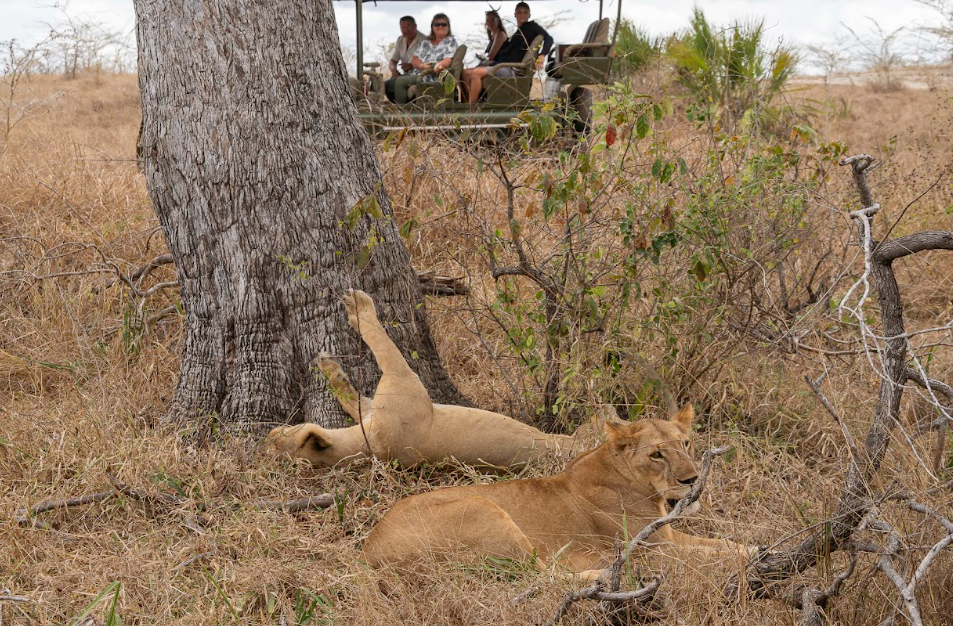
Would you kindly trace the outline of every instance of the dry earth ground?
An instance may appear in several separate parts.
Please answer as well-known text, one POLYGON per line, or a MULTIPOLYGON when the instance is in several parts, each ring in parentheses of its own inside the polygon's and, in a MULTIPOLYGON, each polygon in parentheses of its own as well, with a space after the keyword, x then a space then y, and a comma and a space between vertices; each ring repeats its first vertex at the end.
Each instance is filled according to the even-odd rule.
MULTIPOLYGON (((133 155, 139 118, 137 85, 134 76, 86 76, 72 82, 44 76, 28 82, 23 98, 62 93, 47 110, 18 126, 0 150, 0 587, 31 601, 0 606, 5 624, 63 624, 82 613, 101 592, 120 582, 115 611, 126 624, 280 624, 312 612, 316 624, 523 624, 546 622, 570 584, 507 562, 465 567, 440 564, 414 578, 367 570, 358 559, 360 540, 396 498, 446 484, 496 480, 465 468, 426 468, 408 473, 370 462, 322 473, 286 459, 276 461, 234 439, 194 449, 159 423, 175 383, 182 332, 172 288, 141 300, 115 281, 115 268, 128 273, 165 250, 133 155), (47 529, 15 524, 15 512, 22 507, 109 489, 107 470, 135 489, 207 502, 207 506, 153 504, 123 497, 37 516, 47 529), (289 514, 255 508, 254 500, 334 493, 338 504, 324 511, 289 514), (511 600, 535 585, 539 594, 515 607, 511 600)), ((801 380, 805 365, 779 353, 747 347, 730 356, 717 378, 699 381, 695 391, 708 412, 698 436, 698 447, 730 443, 736 451, 716 463, 699 518, 688 522, 695 532, 721 534, 751 544, 770 544, 826 517, 835 503, 848 452, 839 431, 801 380)), ((953 146, 950 93, 919 89, 877 94, 862 86, 834 85, 828 104, 821 86, 795 90, 787 97, 819 107, 819 134, 887 161, 871 178, 888 223, 950 168, 953 146)), ((477 296, 487 297, 494 288, 466 236, 467 220, 433 201, 443 176, 459 175, 467 160, 449 148, 432 147, 428 176, 409 187, 406 151, 384 155, 388 186, 398 219, 416 218, 421 224, 409 241, 416 268, 469 276, 477 296)), ((795 624, 797 613, 781 603, 750 600, 727 606, 720 599, 721 580, 741 563, 667 563, 663 590, 672 610, 666 624, 795 624)), ((464 326, 466 304, 449 298, 429 300, 442 357, 462 391, 481 407, 509 410, 510 392, 487 353, 464 326)), ((953 260, 938 253, 903 262, 899 272, 910 322, 928 328, 953 318, 953 260)), ((897 594, 865 560, 832 612, 833 624, 873 624, 887 616, 897 594)), ((872 411, 875 381, 863 359, 841 360, 825 387, 856 437, 861 437, 872 411)), ((953 230, 951 183, 947 177, 911 208, 895 234, 923 228, 953 230)), ((953 566, 947 553, 921 588, 921 602, 930 624, 948 624, 953 611, 953 566)), ((899 479, 920 495, 931 485, 906 443, 897 441, 884 465, 883 480, 899 479)), ((930 544, 935 530, 916 517, 894 516, 893 522, 930 544)), ((939 350, 932 374, 951 383, 951 359, 939 350)), ((855 201, 844 171, 830 202, 855 201)), ((498 210, 500 191, 485 181, 483 211, 498 210)), ((821 561, 820 571, 828 580, 845 562, 839 554, 821 561)), ((91 610, 98 623, 106 623, 113 595, 91 610)), ((167 265, 146 280, 145 287, 174 279, 167 265)), ((925 499, 951 514, 949 490, 925 499)), ((917 440, 918 453, 929 458, 931 440, 917 440)), ((487 328, 488 346, 497 350, 502 340, 487 328)), ((582 623, 584 612, 573 613, 571 623, 582 623)))

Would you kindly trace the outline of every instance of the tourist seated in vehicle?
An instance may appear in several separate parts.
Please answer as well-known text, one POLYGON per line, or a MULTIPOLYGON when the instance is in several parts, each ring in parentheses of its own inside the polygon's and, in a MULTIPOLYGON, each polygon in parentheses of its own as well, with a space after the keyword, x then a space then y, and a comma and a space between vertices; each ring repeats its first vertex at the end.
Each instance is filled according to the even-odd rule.
POLYGON ((507 35, 501 18, 496 10, 486 11, 485 25, 488 41, 485 53, 486 57, 482 61, 480 65, 474 68, 465 69, 462 76, 463 84, 468 90, 468 102, 473 103, 478 101, 482 87, 483 78, 488 74, 488 68, 496 63, 498 54, 507 40, 507 35))
POLYGON ((430 35, 420 44, 411 60, 412 69, 408 73, 394 79, 394 101, 398 104, 407 104, 409 100, 408 91, 412 85, 422 81, 427 82, 435 81, 441 71, 450 67, 458 44, 452 35, 449 18, 444 13, 437 13, 432 20, 430 35), (422 75, 427 70, 433 70, 422 75))
MULTIPOLYGON (((538 36, 543 37, 543 45, 539 52, 536 65, 537 69, 542 68, 546 57, 553 45, 553 39, 546 30, 530 19, 531 15, 529 5, 525 2, 519 2, 516 6, 514 15, 517 23, 517 29, 504 45, 497 56, 497 63, 518 63, 522 61, 531 43, 538 36)), ((511 76, 513 71, 503 67, 500 71, 493 72, 495 76, 502 77, 511 76)))
POLYGON ((396 41, 389 63, 391 81, 401 75, 410 72, 413 68, 411 61, 412 56, 416 53, 418 46, 427 38, 424 34, 419 32, 414 16, 407 16, 401 17, 399 22, 401 34, 396 41))

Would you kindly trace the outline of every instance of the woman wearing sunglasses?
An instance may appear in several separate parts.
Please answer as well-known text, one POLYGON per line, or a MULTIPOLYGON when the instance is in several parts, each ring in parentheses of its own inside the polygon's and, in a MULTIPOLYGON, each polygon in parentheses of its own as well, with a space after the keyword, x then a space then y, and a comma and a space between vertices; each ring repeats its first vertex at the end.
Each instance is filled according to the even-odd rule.
POLYGON ((397 78, 395 85, 395 103, 400 104, 407 104, 409 100, 408 91, 412 85, 422 81, 431 82, 437 79, 441 71, 450 67, 454 53, 459 46, 452 34, 448 17, 442 13, 437 13, 431 21, 431 32, 428 38, 420 44, 411 60, 413 68, 409 74, 397 78), (426 69, 434 69, 433 73, 423 76, 419 74, 426 69))

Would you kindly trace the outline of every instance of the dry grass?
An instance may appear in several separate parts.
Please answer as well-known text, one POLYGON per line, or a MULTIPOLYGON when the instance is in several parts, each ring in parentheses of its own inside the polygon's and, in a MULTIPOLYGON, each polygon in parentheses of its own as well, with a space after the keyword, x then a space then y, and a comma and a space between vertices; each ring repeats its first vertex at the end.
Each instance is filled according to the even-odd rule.
MULTIPOLYGON (((317 473, 299 463, 269 458, 243 442, 228 440, 197 450, 163 427, 158 418, 168 404, 177 376, 182 320, 173 313, 140 330, 130 319, 150 318, 175 303, 168 291, 138 302, 113 281, 114 266, 128 272, 165 250, 141 177, 133 160, 139 111, 135 77, 99 77, 68 81, 38 77, 26 85, 35 94, 63 93, 50 110, 20 125, 0 152, 0 587, 33 599, 33 603, 2 605, 4 624, 62 624, 81 613, 111 582, 121 582, 116 610, 126 624, 278 624, 282 614, 294 623, 296 598, 314 609, 315 623, 396 624, 526 624, 546 621, 570 585, 510 563, 466 567, 438 564, 414 577, 369 571, 359 560, 359 541, 395 499, 442 485, 497 480, 460 467, 400 471, 373 462, 317 473), (53 531, 15 525, 15 510, 48 499, 59 499, 107 489, 109 468, 124 482, 144 491, 169 492, 207 503, 202 528, 193 531, 194 506, 149 507, 129 497, 42 515, 53 531), (337 495, 339 507, 294 515, 254 509, 248 502, 325 492, 337 495), (515 607, 511 600, 534 585, 537 596, 515 607)), ((835 505, 848 453, 839 431, 801 381, 805 362, 740 345, 717 374, 695 383, 708 414, 699 437, 701 447, 729 442, 737 451, 716 465, 700 518, 688 523, 695 529, 757 544, 773 543, 825 518, 835 505)), ((480 221, 501 222, 500 190, 484 176, 469 186, 472 214, 435 204, 444 179, 473 166, 468 157, 452 149, 430 145, 424 165, 404 153, 384 155, 388 184, 399 220, 415 217, 421 225, 409 243, 417 268, 470 276, 476 294, 471 304, 442 299, 429 302, 442 357, 463 393, 485 408, 512 409, 512 394, 495 365, 506 352, 499 330, 466 316, 467 308, 491 298, 493 287, 473 242, 480 221), (490 354, 472 338, 475 328, 485 336, 490 354)), ((950 167, 953 140, 949 97, 924 90, 876 95, 859 87, 835 86, 840 112, 831 116, 826 136, 888 160, 873 180, 888 223, 950 167)), ((684 624, 794 624, 797 613, 778 602, 750 601, 727 607, 720 599, 721 582, 739 563, 650 563, 667 571, 663 594, 684 624)), ((953 316, 950 256, 937 254, 902 264, 900 275, 911 321, 926 327, 953 316)), ((860 436, 872 411, 874 381, 862 359, 836 363, 826 387, 854 433, 860 436)), ((834 607, 833 624, 878 623, 897 594, 865 563, 834 607)), ((907 211, 895 234, 921 228, 953 230, 951 183, 947 180, 907 211)), ((942 557, 920 598, 933 624, 946 623, 953 610, 952 569, 949 555, 942 557)), ((898 479, 921 494, 928 485, 908 445, 898 441, 884 465, 883 481, 898 479)), ((891 514, 896 525, 931 538, 933 530, 913 517, 891 514)), ((949 355, 938 351, 932 372, 950 381, 952 369, 949 355)), ((819 571, 828 577, 844 564, 840 555, 822 561, 819 571)), ((832 204, 853 198, 848 184, 830 188, 832 204)), ((822 87, 813 87, 790 98, 822 100, 822 87)), ((948 492, 930 500, 950 514, 948 492)), ((111 596, 92 611, 104 623, 111 596)), ((172 279, 170 268, 162 268, 148 283, 172 279)), ((920 441, 919 454, 928 456, 929 441, 920 441)), ((688 137, 691 131, 677 127, 672 136, 688 137)), ((583 622, 584 606, 572 621, 583 622)))

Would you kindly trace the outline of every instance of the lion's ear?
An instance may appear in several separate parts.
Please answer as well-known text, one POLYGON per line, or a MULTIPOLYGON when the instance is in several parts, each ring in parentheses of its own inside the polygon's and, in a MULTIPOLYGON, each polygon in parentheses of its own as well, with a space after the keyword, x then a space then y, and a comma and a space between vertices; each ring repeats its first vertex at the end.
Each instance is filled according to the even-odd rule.
POLYGON ((618 421, 607 421, 604 422, 604 431, 606 435, 607 442, 611 444, 618 445, 628 434, 625 429, 625 423, 620 420, 618 421))
POLYGON ((328 435, 324 431, 314 428, 307 431, 301 443, 300 447, 306 449, 312 449, 318 451, 326 449, 332 446, 332 441, 328 435))
POLYGON ((683 406, 680 410, 670 417, 670 421, 674 423, 678 428, 687 434, 692 433, 692 426, 695 416, 694 406, 690 403, 683 406))
POLYGON ((640 422, 628 422, 620 420, 610 422, 608 421, 604 423, 604 428, 607 438, 607 442, 617 447, 621 447, 632 443, 639 438, 643 430, 643 424, 640 422))
POLYGON ((591 420, 595 423, 600 422, 606 423, 625 424, 627 422, 619 417, 618 413, 613 405, 605 403, 601 403, 596 406, 591 420))

